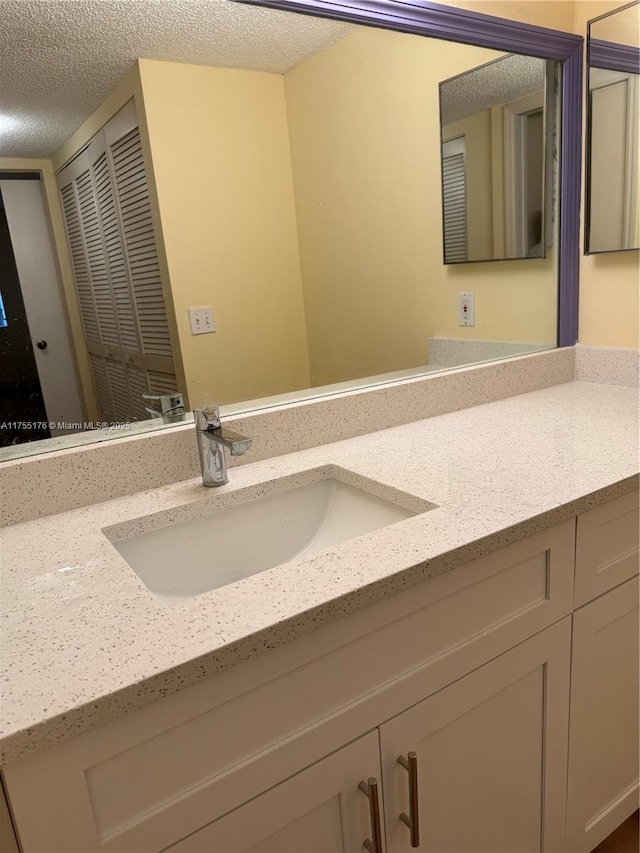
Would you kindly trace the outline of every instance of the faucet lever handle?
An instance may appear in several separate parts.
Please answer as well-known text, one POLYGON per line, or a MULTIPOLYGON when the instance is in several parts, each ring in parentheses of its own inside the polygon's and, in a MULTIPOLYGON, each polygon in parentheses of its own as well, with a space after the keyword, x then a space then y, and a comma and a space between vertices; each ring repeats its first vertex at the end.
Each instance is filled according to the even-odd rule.
POLYGON ((210 428, 217 429, 221 426, 219 410, 219 406, 211 404, 202 408, 194 409, 194 417, 196 429, 206 431, 210 428))

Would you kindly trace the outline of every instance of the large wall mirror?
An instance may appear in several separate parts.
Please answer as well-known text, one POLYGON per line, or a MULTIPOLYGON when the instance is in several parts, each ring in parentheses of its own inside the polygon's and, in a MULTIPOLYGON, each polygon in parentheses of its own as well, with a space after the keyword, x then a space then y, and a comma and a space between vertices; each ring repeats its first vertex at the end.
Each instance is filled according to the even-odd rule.
POLYGON ((585 250, 587 254, 640 249, 640 5, 635 1, 589 22, 587 55, 588 77, 585 236, 585 250))
POLYGON ((187 409, 213 400, 237 412, 576 342, 577 286, 581 41, 578 37, 427 3, 359 2, 357 8, 318 2, 275 3, 191 2, 186 10, 145 0, 92 5, 86 17, 68 3, 50 3, 44 19, 39 0, 8 5, 0 48, 13 73, 0 138, 0 236, 15 295, 0 328, 0 358, 6 367, 0 397, 0 460, 162 426, 163 418, 149 418, 150 396, 182 395, 187 409), (510 225, 503 166, 496 165, 484 199, 493 205, 487 240, 498 249, 515 234, 510 263, 443 263, 441 113, 446 133, 472 115, 474 102, 493 122, 496 147, 505 108, 515 120, 513 154, 529 165, 518 173, 517 224, 510 225), (32 217, 45 224, 53 193, 68 232, 58 229, 75 265, 76 285, 46 317, 57 317, 61 341, 41 331, 42 285, 32 264, 24 196, 40 197, 40 211, 32 217), (505 92, 501 105, 489 102, 475 74, 493 66, 519 70, 520 88, 505 92), (20 345, 36 374, 9 376, 1 338, 8 328, 17 334, 20 301, 23 331, 20 345), (440 85, 456 78, 459 91, 441 111, 440 85), (44 435, 3 427, 14 422, 43 424, 44 435), (30 56, 21 55, 21 39, 43 47, 30 56), (120 421, 128 431, 81 428, 120 421), (131 255, 121 265, 114 252, 124 244, 131 255), (52 28, 62 34, 51 54, 52 28))

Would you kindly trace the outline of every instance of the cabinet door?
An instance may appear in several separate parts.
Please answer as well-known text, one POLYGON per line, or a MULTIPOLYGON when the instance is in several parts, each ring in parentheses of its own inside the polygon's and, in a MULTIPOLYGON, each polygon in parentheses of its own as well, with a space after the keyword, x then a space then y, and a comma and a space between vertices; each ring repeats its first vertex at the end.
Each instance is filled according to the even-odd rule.
POLYGON ((561 850, 564 842, 565 794, 570 668, 570 618, 565 619, 401 714, 380 728, 388 851, 410 850, 410 831, 399 815, 410 813, 409 773, 397 760, 411 751, 417 753, 417 780, 419 832, 419 850, 435 853, 450 851, 476 853, 507 853, 561 850))
MULTIPOLYGON (((309 767, 167 849, 173 853, 237 853, 244 850, 259 853, 347 853, 361 853, 364 841, 372 837, 369 799, 359 788, 359 783, 373 777, 380 781, 379 743, 377 730, 362 737, 309 767)), ((382 813, 381 791, 378 791, 379 805, 382 813)), ((384 826, 380 828, 384 838, 384 826)))
POLYGON ((568 849, 578 851, 591 851, 638 807, 638 787, 639 722, 638 705, 639 679, 638 578, 630 580, 574 613, 572 667, 567 832, 568 849))

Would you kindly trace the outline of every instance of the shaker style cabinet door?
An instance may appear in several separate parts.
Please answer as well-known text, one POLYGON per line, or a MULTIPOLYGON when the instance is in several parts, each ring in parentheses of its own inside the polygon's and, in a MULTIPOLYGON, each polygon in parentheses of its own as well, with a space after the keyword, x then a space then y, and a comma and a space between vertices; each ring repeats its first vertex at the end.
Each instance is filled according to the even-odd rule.
POLYGON ((639 631, 638 578, 633 578, 574 613, 568 791, 567 850, 590 852, 638 807, 639 785, 639 631))
POLYGON ((380 728, 388 853, 411 850, 411 824, 419 850, 434 853, 507 853, 562 850, 564 841, 566 764, 569 698, 570 652, 570 617, 565 619, 404 712, 380 728), (403 766, 411 751, 417 755, 417 775, 403 766), (411 808, 411 788, 418 796, 411 808))
POLYGON ((358 787, 374 776, 378 784, 378 799, 380 810, 380 835, 384 839, 378 734, 376 730, 362 737, 307 768, 167 849, 166 853, 239 853, 246 850, 259 853, 360 853, 366 840, 372 838, 372 817, 369 798, 358 787))

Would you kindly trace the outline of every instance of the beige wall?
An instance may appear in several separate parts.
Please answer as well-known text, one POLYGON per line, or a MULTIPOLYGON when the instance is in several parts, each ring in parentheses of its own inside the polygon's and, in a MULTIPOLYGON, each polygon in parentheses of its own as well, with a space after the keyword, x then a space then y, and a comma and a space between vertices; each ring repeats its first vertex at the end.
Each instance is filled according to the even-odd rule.
POLYGON ((192 406, 211 400, 222 403, 269 395, 309 386, 307 347, 283 83, 281 75, 140 60, 144 106, 164 242, 189 399, 192 406), (217 333, 192 337, 189 327, 188 307, 212 305, 217 333))
POLYGON ((544 343, 555 340, 556 277, 553 259, 445 267, 442 262, 438 82, 501 55, 496 52, 363 27, 285 75, 312 378, 314 383, 339 381, 350 375, 365 375, 426 364, 427 340, 431 335, 544 343), (457 293, 462 290, 475 291, 476 327, 460 328, 457 321, 457 293))
POLYGON ((35 172, 40 173, 45 206, 48 216, 52 243, 62 294, 69 334, 79 382, 84 412, 88 420, 97 420, 97 409, 86 349, 84 343, 79 305, 76 294, 61 205, 51 161, 46 159, 0 158, 0 171, 35 172))
MULTIPOLYGON (((606 253, 588 256, 582 255, 584 235, 581 230, 579 337, 581 343, 589 345, 635 347, 640 345, 639 323, 640 313, 640 253, 636 251, 621 253, 606 253)), ((599 2, 595 0, 579 0, 575 4, 574 32, 586 38, 587 21, 620 6, 621 2, 599 2)), ((580 221, 584 222, 583 210, 580 221)))
POLYGON ((573 28, 574 18, 574 0, 438 0, 444 5, 453 6, 489 15, 493 15, 525 23, 571 32, 573 28))

